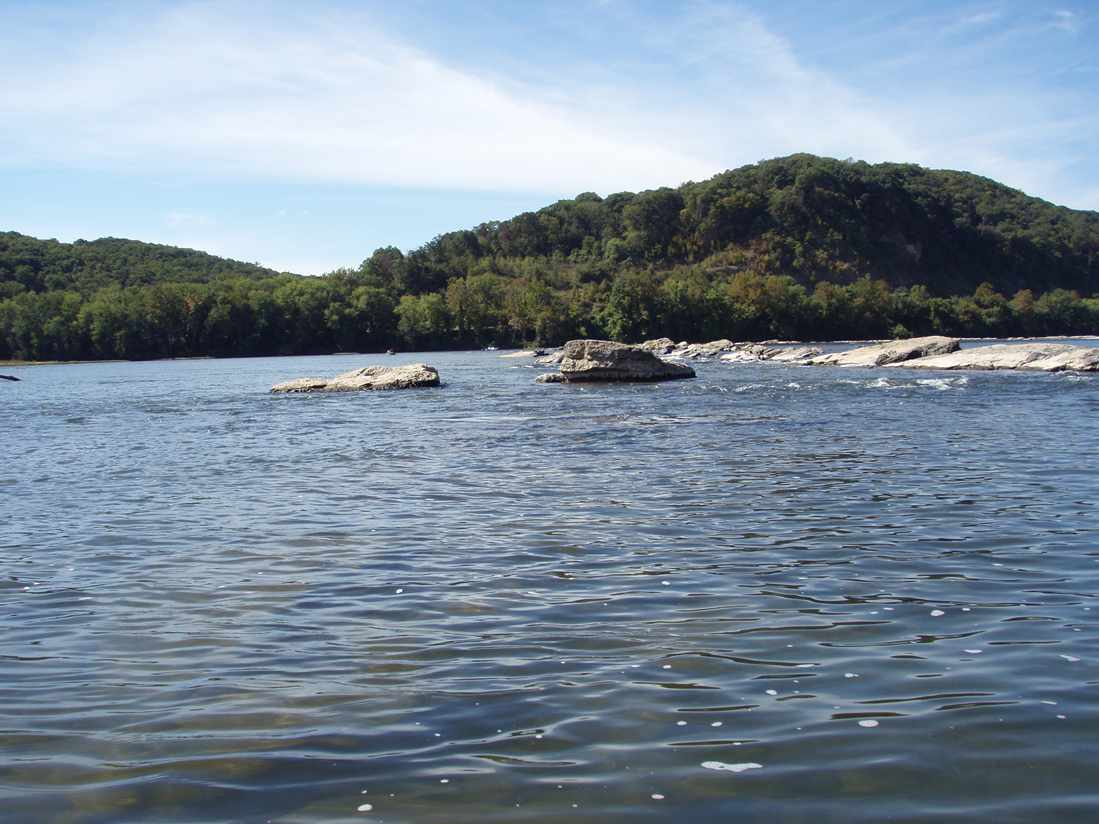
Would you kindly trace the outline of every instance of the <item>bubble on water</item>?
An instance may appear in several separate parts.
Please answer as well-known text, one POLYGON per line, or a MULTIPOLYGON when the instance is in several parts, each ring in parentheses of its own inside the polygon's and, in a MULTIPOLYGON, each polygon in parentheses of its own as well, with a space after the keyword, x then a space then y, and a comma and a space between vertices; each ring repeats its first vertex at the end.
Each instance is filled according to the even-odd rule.
POLYGON ((876 720, 870 719, 865 719, 858 721, 859 726, 869 728, 877 727, 880 723, 876 720))
POLYGON ((774 696, 778 694, 777 690, 772 689, 768 689, 764 692, 768 695, 774 696))
POLYGON ((672 582, 664 580, 666 581, 662 581, 661 584, 664 586, 670 586, 672 582))
POLYGON ((721 771, 728 771, 736 773, 740 773, 749 770, 762 768, 763 765, 755 762, 733 763, 729 763, 717 761, 706 761, 701 764, 702 768, 721 771))
POLYGON ((1076 662, 1080 661, 1080 658, 1075 656, 1065 654, 1061 654, 1060 657, 1069 662, 1076 662))
POLYGON ((650 797, 654 800, 664 800, 665 798, 666 797, 662 794, 658 793, 653 793, 650 797))
POLYGON ((399 588, 395 590, 396 594, 401 594, 405 591, 404 590, 403 588, 399 588))
POLYGON ((357 807, 357 811, 362 812, 368 812, 373 810, 373 805, 368 803, 362 804, 357 807))
POLYGON ((930 611, 930 615, 934 617, 940 617, 945 615, 944 611, 937 609, 930 611))

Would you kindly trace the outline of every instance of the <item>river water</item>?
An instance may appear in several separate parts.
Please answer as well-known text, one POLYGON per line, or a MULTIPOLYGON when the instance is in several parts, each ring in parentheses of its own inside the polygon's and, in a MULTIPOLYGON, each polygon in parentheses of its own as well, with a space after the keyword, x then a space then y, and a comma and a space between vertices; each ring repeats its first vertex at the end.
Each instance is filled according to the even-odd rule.
POLYGON ((535 386, 536 370, 490 352, 389 357, 348 356, 11 367, 24 381, 0 385, 4 464, 0 465, 0 818, 5 822, 788 822, 1099 821, 1099 517, 1096 513, 1099 377, 1013 373, 944 373, 699 363, 697 380, 648 385, 535 386), (439 367, 443 389, 319 396, 268 394, 277 380, 421 358, 439 367))

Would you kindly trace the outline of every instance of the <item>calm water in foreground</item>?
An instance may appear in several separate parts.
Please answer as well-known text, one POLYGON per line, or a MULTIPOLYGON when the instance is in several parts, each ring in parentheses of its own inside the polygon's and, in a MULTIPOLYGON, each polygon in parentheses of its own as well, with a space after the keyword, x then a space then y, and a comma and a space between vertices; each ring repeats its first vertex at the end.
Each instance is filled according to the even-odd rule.
POLYGON ((0 385, 0 559, 0 820, 7 822, 844 822, 1093 822, 1099 819, 1099 472, 1099 376, 923 373, 700 363, 698 380, 648 386, 534 386, 535 370, 486 352, 415 357, 348 356, 11 368, 24 382, 0 385), (276 380, 417 359, 436 364, 448 386, 438 390, 328 396, 270 396, 276 380))

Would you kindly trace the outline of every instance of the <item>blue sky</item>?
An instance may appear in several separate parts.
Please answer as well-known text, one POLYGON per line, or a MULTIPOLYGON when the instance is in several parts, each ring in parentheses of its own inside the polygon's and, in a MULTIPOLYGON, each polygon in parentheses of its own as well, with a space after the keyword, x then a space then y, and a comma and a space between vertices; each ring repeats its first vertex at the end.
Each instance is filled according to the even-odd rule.
POLYGON ((113 236, 176 244, 311 275, 358 263, 379 245, 413 248, 439 233, 507 217, 583 191, 635 190, 707 178, 725 169, 797 151, 976 171, 1062 205, 1099 210, 1099 2, 919 2, 644 0, 325 2, 0 2, 0 228, 64 240, 113 236))

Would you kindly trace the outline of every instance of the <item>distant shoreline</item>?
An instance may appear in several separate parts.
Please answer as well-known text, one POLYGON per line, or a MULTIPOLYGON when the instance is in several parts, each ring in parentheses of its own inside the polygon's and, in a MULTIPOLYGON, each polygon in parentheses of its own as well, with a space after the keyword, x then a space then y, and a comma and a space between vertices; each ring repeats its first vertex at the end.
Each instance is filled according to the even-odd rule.
MULTIPOLYGON (((246 359, 277 357, 334 357, 338 356, 387 357, 386 352, 343 352, 290 355, 235 355, 222 358, 210 356, 192 356, 173 358, 159 358, 144 360, 111 359, 95 360, 24 361, 18 360, 0 360, 0 367, 22 367, 119 363, 151 363, 180 361, 246 359)), ((1087 341, 1099 341, 1099 333, 1091 335, 1056 335, 1032 337, 958 337, 961 342, 981 342, 1000 341, 1010 343, 1036 342, 1062 340, 1087 341)), ((769 345, 865 345, 885 342, 893 339, 880 339, 813 341, 785 340, 769 340, 754 342, 769 345)), ((440 353, 469 352, 482 350, 458 349, 454 350, 424 350, 440 353)), ((423 354, 410 349, 408 353, 394 352, 398 356, 405 354, 423 354)), ((523 349, 500 349, 499 352, 524 351, 523 349)), ((559 346, 547 346, 539 348, 555 349, 559 346)))

